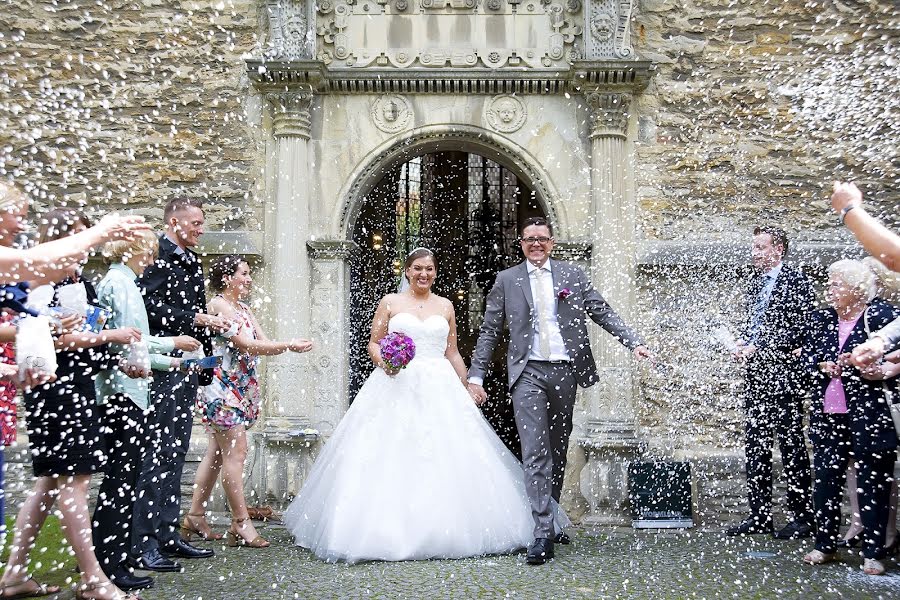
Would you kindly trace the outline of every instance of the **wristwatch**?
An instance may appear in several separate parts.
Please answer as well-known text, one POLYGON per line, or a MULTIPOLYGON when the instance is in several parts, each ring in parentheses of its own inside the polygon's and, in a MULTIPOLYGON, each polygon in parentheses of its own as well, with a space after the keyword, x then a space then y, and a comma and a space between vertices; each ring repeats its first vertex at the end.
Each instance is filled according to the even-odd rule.
POLYGON ((849 204, 841 210, 840 215, 840 220, 842 224, 844 224, 845 218, 848 213, 859 206, 855 204, 849 204))

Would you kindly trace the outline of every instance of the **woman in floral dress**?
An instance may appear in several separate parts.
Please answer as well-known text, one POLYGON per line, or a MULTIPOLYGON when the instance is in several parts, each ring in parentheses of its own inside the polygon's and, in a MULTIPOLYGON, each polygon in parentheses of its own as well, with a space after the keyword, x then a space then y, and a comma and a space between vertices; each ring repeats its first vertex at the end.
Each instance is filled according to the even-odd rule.
POLYGON ((197 471, 191 509, 184 521, 181 534, 186 539, 195 534, 204 539, 218 539, 204 519, 206 505, 216 480, 221 472, 222 484, 232 515, 232 524, 227 533, 227 545, 266 548, 270 543, 259 536, 249 518, 243 491, 243 473, 247 450, 246 432, 257 420, 260 407, 260 394, 257 371, 260 356, 281 354, 288 351, 305 352, 312 348, 312 341, 300 339, 283 342, 270 340, 262 330, 246 301, 250 294, 252 281, 249 264, 241 256, 227 255, 216 260, 210 268, 210 287, 216 294, 208 305, 209 314, 219 315, 236 324, 236 330, 216 339, 214 353, 222 358, 222 365, 215 369, 213 383, 201 389, 197 402, 197 408, 208 430, 209 442, 207 452, 197 471))

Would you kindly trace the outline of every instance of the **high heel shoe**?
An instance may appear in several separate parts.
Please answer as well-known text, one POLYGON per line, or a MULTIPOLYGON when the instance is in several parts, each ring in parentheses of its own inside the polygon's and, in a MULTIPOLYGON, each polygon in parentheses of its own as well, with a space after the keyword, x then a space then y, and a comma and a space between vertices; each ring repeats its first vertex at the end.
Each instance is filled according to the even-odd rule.
POLYGON ((863 535, 863 531, 853 536, 841 540, 836 543, 836 548, 842 548, 846 549, 853 548, 857 547, 862 541, 863 535))
POLYGON ((215 541, 223 539, 223 535, 214 533, 211 529, 208 533, 201 531, 199 527, 194 526, 191 519, 194 518, 203 519, 205 525, 205 514, 199 514, 187 513, 184 518, 179 532, 183 540, 190 542, 196 534, 201 540, 208 541, 215 541))
POLYGON ((250 519, 248 518, 242 518, 238 519, 232 519, 232 526, 226 533, 226 546, 231 547, 268 548, 271 544, 260 535, 257 535, 253 540, 249 541, 241 536, 236 529, 236 526, 240 527, 240 524, 250 519))

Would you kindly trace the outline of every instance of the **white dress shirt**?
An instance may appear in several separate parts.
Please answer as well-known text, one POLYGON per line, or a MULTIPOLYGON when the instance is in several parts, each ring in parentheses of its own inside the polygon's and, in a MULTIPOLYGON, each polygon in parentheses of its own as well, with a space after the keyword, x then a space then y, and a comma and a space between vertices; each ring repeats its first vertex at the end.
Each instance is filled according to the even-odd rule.
POLYGON ((526 263, 536 315, 532 345, 528 360, 547 361, 570 361, 563 339, 558 322, 557 301, 554 291, 552 272, 552 260, 548 259, 541 269, 544 271, 543 276, 540 281, 534 272, 539 269, 530 262, 526 263), (541 352, 539 327, 542 324, 549 339, 550 356, 544 356, 541 352), (538 294, 540 294, 545 308, 545 315, 538 314, 538 294), (538 320, 543 321, 539 326, 538 320))

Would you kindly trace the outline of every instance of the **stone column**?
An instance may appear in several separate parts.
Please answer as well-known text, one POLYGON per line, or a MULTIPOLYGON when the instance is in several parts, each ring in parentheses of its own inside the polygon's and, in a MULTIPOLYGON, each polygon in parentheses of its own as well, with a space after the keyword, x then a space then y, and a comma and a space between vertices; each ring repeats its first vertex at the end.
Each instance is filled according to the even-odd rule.
POLYGON ((346 411, 350 369, 348 352, 350 268, 348 259, 359 247, 352 241, 323 239, 307 242, 311 268, 311 280, 309 302, 311 314, 311 330, 317 341, 316 355, 310 369, 308 385, 312 398, 311 424, 327 439, 346 411))
MULTIPOLYGON (((271 112, 275 151, 275 178, 271 232, 266 236, 273 327, 272 338, 282 340, 298 337, 316 337, 309 331, 309 272, 306 243, 309 236, 310 185, 308 143, 310 136, 310 105, 313 97, 310 91, 295 91, 265 94, 271 112)), ((300 488, 311 463, 311 451, 319 435, 311 427, 312 395, 309 366, 316 353, 298 354, 289 352, 267 360, 265 422, 247 432, 250 452, 247 486, 248 503, 252 505, 272 502, 282 507, 300 488)))
MULTIPOLYGON (((273 338, 285 340, 297 337, 310 337, 308 304, 309 274, 306 244, 309 234, 310 182, 308 144, 310 136, 310 108, 312 94, 304 90, 266 94, 271 109, 276 161, 274 204, 274 233, 267 238, 268 255, 272 257, 270 275, 275 330, 273 338)), ((309 426, 311 403, 305 380, 311 355, 288 353, 269 360, 268 384, 270 403, 266 422, 281 429, 303 429, 309 426)))
MULTIPOLYGON (((631 175, 632 156, 627 138, 628 112, 631 101, 630 92, 587 91, 585 97, 591 111, 591 200, 594 219, 590 273, 593 283, 626 322, 632 321, 634 299, 635 247, 635 211, 631 175)), ((593 347, 600 375, 600 382, 588 390, 586 395, 588 416, 583 439, 579 440, 587 455, 587 464, 581 473, 581 490, 590 507, 584 522, 589 524, 630 525, 627 489, 627 466, 639 448, 633 399, 634 395, 630 352, 605 332, 594 338, 593 347)))

